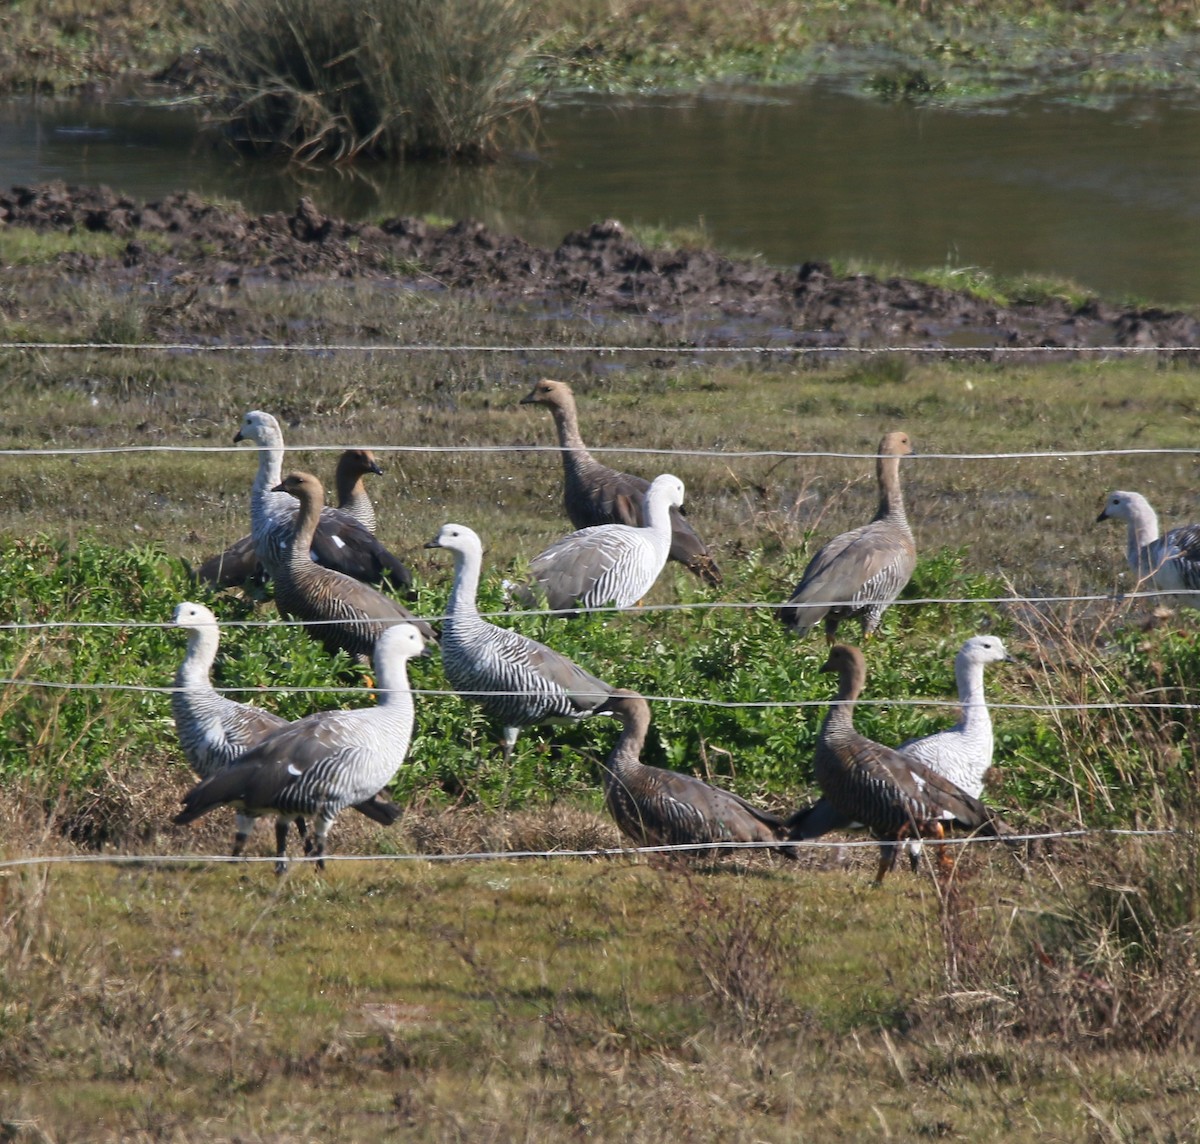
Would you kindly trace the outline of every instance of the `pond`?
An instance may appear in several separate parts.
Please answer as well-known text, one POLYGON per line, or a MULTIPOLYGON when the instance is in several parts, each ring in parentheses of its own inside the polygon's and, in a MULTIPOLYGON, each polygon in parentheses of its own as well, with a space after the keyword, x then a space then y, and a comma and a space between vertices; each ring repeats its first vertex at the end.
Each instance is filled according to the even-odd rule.
POLYGON ((538 150, 482 169, 412 164, 321 175, 289 173, 268 162, 243 160, 201 136, 190 113, 163 107, 66 101, 0 103, 0 185, 60 179, 73 183, 103 183, 143 200, 184 189, 239 200, 254 212, 292 208, 300 194, 310 194, 324 212, 352 219, 410 214, 479 218, 490 226, 553 247, 568 232, 605 217, 650 226, 702 228, 716 245, 741 253, 757 252, 776 264, 846 256, 907 267, 947 266, 1067 277, 1117 300, 1134 297, 1170 303, 1200 302, 1200 107, 1160 97, 1125 97, 1100 108, 1045 98, 1022 98, 980 111, 878 102, 819 86, 797 90, 721 88, 701 94, 628 100, 586 95, 560 99, 543 108, 538 150))

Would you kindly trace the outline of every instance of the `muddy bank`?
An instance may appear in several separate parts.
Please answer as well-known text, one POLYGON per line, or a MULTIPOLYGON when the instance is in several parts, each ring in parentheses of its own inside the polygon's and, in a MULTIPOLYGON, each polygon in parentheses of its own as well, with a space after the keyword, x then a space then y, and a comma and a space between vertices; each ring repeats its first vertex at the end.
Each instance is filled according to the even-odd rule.
MULTIPOLYGON (((1077 309, 1060 300, 1002 308, 969 295, 901 278, 837 277, 825 262, 783 268, 730 259, 709 250, 647 250, 612 219, 568 235, 555 250, 542 249, 467 220, 443 229, 409 217, 379 223, 349 223, 323 215, 306 199, 293 212, 251 216, 239 208, 211 205, 192 194, 178 194, 153 203, 140 203, 105 189, 49 184, 0 192, 0 226, 109 233, 126 241, 120 255, 109 259, 71 252, 60 256, 64 271, 76 278, 126 289, 139 283, 237 286, 258 281, 381 280, 427 290, 470 291, 504 307, 591 316, 605 312, 632 313, 665 323, 689 322, 690 340, 703 344, 757 343, 768 334, 774 345, 821 346, 1086 347, 1098 345, 1188 347, 1200 345, 1200 321, 1188 314, 1152 309, 1120 309, 1092 299, 1077 309)), ((182 340, 210 338, 185 327, 155 331, 182 340)), ((221 329, 222 340, 236 341, 255 332, 221 329)))

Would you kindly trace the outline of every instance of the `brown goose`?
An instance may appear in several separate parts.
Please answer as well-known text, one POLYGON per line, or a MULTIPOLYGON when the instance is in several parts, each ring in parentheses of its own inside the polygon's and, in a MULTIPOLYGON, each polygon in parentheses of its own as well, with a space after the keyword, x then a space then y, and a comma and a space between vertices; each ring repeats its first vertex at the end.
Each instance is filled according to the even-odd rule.
MULTIPOLYGON (((757 808, 735 794, 709 785, 694 776, 642 764, 640 757, 650 724, 650 706, 642 696, 630 690, 616 690, 595 712, 615 714, 624 727, 605 764, 603 774, 606 806, 623 834, 637 845, 681 845, 723 842, 778 842, 788 838, 789 824, 782 818, 757 808)), ((785 856, 795 857, 792 848, 782 847, 785 856)))
POLYGON ((899 459, 913 452, 906 433, 896 431, 887 433, 880 443, 877 465, 880 504, 872 522, 831 539, 813 557, 787 603, 780 611, 780 620, 802 638, 823 619, 828 642, 833 643, 841 620, 852 615, 861 621, 864 639, 877 629, 883 613, 909 581, 916 564, 914 539, 907 521, 899 477, 899 459))
MULTIPOLYGON (((339 510, 352 517, 374 535, 377 523, 375 511, 361 478, 367 474, 383 475, 383 470, 369 449, 350 449, 340 455, 335 473, 335 484, 339 510)), ((247 535, 232 543, 224 552, 208 558, 200 566, 196 574, 199 580, 219 589, 243 584, 248 580, 265 581, 266 575, 255 549, 253 536, 247 535)))
MULTIPOLYGON (((884 843, 876 879, 878 885, 894 863, 897 848, 894 844, 905 837, 942 839, 946 822, 1001 838, 1014 831, 985 805, 924 764, 860 735, 853 726, 854 706, 864 686, 867 672, 861 650, 841 643, 832 647, 821 671, 836 672, 840 678, 837 696, 824 722, 814 759, 814 774, 834 827, 858 821, 884 843)), ((802 824, 794 826, 792 838, 811 837, 802 824)), ((943 849, 939 847, 939 865, 948 864, 943 849)))
MULTIPOLYGON (((591 457, 580 435, 573 392, 567 383, 547 379, 538 382, 527 396, 521 399, 521 404, 541 404, 550 408, 558 432, 564 468, 564 507, 571 522, 578 529, 607 524, 620 524, 641 527, 645 524, 642 514, 643 501, 650 482, 644 478, 609 468, 591 457)), ((704 543, 677 508, 671 508, 672 537, 669 558, 683 564, 708 583, 718 586, 722 580, 721 571, 704 543)))
POLYGON ((282 615, 304 621, 307 632, 333 653, 341 647, 354 656, 369 657, 382 631, 396 623, 411 622, 427 640, 434 640, 434 631, 426 622, 416 619, 408 609, 365 583, 313 562, 309 554, 324 502, 324 490, 315 475, 293 471, 272 492, 286 492, 300 502, 299 512, 284 562, 276 568, 275 602, 282 615))

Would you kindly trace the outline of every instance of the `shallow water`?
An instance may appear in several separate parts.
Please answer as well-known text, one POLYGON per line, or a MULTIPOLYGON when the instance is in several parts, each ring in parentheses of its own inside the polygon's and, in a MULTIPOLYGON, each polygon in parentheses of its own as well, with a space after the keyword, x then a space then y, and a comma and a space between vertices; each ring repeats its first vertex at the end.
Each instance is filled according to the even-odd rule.
POLYGON ((1002 274, 1038 273, 1068 277, 1118 300, 1127 296, 1200 304, 1200 108, 1159 97, 1129 97, 1103 109, 1029 97, 981 112, 882 103, 812 87, 793 91, 718 91, 705 95, 620 101, 597 97, 566 98, 542 109, 540 151, 477 170, 433 164, 365 168, 353 174, 294 175, 262 161, 246 161, 203 139, 189 112, 132 105, 58 101, 0 103, 0 186, 58 178, 74 183, 103 183, 143 200, 184 189, 240 200, 253 211, 293 208, 299 194, 310 194, 325 212, 350 218, 431 213, 451 219, 470 216, 543 245, 554 245, 568 232, 609 216, 633 224, 702 227, 722 248, 759 253, 775 264, 847 256, 912 267, 983 267, 1002 274))

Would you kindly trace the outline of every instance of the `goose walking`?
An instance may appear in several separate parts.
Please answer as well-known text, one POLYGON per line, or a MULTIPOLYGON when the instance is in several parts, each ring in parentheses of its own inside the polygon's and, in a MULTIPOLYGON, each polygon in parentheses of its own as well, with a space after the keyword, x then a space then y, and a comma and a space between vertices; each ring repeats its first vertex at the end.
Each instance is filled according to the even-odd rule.
MULTIPOLYGON (((757 808, 735 794, 710 785, 696 777, 643 764, 640 758, 650 724, 650 706, 642 696, 630 690, 616 690, 598 710, 616 715, 623 727, 603 769, 605 804, 622 833, 639 846, 704 844, 721 842, 774 843, 788 838, 789 823, 775 814, 757 808)), ((785 856, 794 857, 793 848, 781 847, 785 856)))
MULTIPOLYGON (((553 415, 559 439, 564 469, 564 509, 577 530, 607 524, 621 524, 638 527, 645 524, 642 510, 645 494, 651 483, 644 478, 612 469, 593 458, 581 438, 573 392, 567 383, 546 379, 538 382, 520 404, 539 404, 548 407, 553 415)), ((671 509, 671 540, 669 559, 682 563, 697 576, 715 586, 722 582, 722 574, 708 548, 683 515, 679 506, 671 509)))
MULTIPOLYGON (((275 578, 277 567, 283 563, 298 511, 294 499, 277 491, 282 478, 282 464, 285 450, 282 433, 276 419, 268 413, 254 409, 245 415, 234 441, 252 440, 258 447, 259 462, 251 493, 251 533, 258 556, 268 574, 275 578)), ((311 556, 317 563, 368 583, 378 583, 386 577, 395 585, 408 589, 412 587, 412 573, 358 521, 346 513, 322 505, 317 528, 310 546, 311 556)))
MULTIPOLYGON (((185 601, 175 607, 172 622, 188 632, 187 652, 176 674, 171 700, 172 711, 181 748, 196 776, 202 780, 227 768, 251 748, 289 724, 284 718, 252 705, 236 702, 218 693, 211 684, 211 671, 219 646, 219 625, 212 611, 201 604, 185 601)), ((401 813, 394 803, 376 797, 354 805, 354 809, 382 825, 392 825, 401 813)), ((240 856, 257 820, 238 812, 232 854, 240 856)), ((305 832, 303 818, 296 818, 297 829, 303 838, 305 832)))
POLYGON ((449 523, 425 547, 447 549, 454 554, 454 580, 446 615, 443 621, 440 642, 443 667, 450 684, 464 698, 479 705, 486 715, 501 727, 504 761, 510 759, 520 728, 547 722, 573 722, 591 715, 610 697, 613 689, 549 647, 519 633, 488 623, 479 614, 476 600, 482 562, 482 544, 477 534, 466 526, 449 523))
POLYGON ((340 648, 353 655, 369 658, 381 633, 388 627, 405 621, 415 624, 427 640, 435 638, 432 628, 399 603, 374 588, 340 572, 314 563, 308 555, 321 515, 325 495, 318 478, 308 473, 292 472, 272 492, 286 494, 299 502, 299 510, 285 550, 285 560, 274 568, 276 606, 282 615, 303 621, 307 632, 333 654, 340 648))
MULTIPOLYGON (((382 475, 384 471, 369 449, 348 449, 340 455, 335 471, 335 482, 338 509, 352 517, 372 534, 376 531, 377 519, 374 507, 364 485, 363 477, 368 474, 382 475)), ((222 553, 210 557, 202 563, 195 574, 200 581, 219 589, 243 584, 250 579, 265 580, 265 572, 258 558, 252 535, 246 535, 233 543, 222 553)))
POLYGON ((1135 492, 1119 490, 1109 494, 1104 508, 1097 518, 1098 523, 1112 518, 1127 521, 1127 560, 1138 581, 1137 590, 1152 590, 1176 594, 1165 601, 1200 608, 1200 596, 1183 594, 1200 592, 1200 524, 1177 527, 1160 536, 1157 515, 1145 497, 1135 492))
POLYGON ((670 508, 683 504, 684 483, 670 473, 656 477, 645 494, 643 509, 644 527, 619 524, 598 525, 580 530, 558 540, 530 562, 530 573, 551 610, 559 611, 604 607, 628 608, 638 603, 654 584, 666 562, 671 542, 670 508))
MULTIPOLYGON (((896 842, 905 838, 943 837, 946 822, 1001 837, 1013 833, 1010 827, 984 804, 918 760, 866 738, 854 729, 853 710, 865 683, 866 671, 862 653, 856 647, 833 645, 822 671, 838 673, 839 689, 824 722, 814 758, 814 774, 832 816, 841 821, 837 824, 863 823, 883 844, 875 883, 880 883, 895 862, 896 842)), ((939 862, 945 865, 945 854, 939 849, 939 862)), ((804 837, 802 826, 792 836, 804 837)))
POLYGON ((374 664, 380 696, 378 704, 372 708, 318 712, 290 724, 257 743, 233 763, 205 779, 184 795, 184 808, 173 821, 184 826, 219 806, 231 805, 248 817, 275 816, 277 872, 285 871, 288 822, 306 816, 314 822, 312 852, 322 869, 328 831, 341 810, 376 796, 394 777, 407 754, 414 723, 413 701, 407 677, 407 660, 425 653, 425 640, 413 624, 399 624, 383 633, 376 646, 374 664))
POLYGON ((913 452, 908 436, 902 432, 888 432, 880 442, 877 463, 879 505, 872 522, 830 539, 814 556, 780 614, 781 621, 801 638, 823 620, 827 641, 832 644, 841 620, 854 616, 861 622, 864 639, 875 633, 884 612, 908 582, 916 565, 915 543, 906 515, 899 475, 899 459, 913 452))

